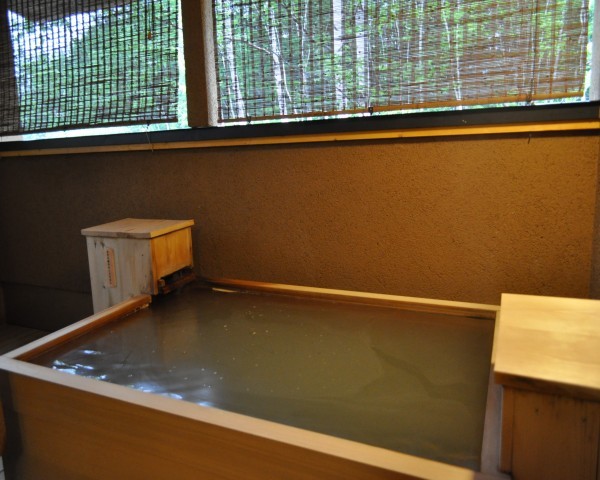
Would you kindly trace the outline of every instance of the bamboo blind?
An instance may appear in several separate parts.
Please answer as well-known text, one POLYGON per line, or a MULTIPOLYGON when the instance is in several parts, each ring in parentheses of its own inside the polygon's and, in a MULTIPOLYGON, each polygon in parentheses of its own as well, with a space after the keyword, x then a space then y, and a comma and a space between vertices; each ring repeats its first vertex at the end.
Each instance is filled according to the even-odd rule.
POLYGON ((220 122, 361 112, 498 104, 583 96, 588 36, 588 0, 350 0, 328 0, 317 2, 306 0, 213 0, 214 27, 220 122))
POLYGON ((176 121, 178 84, 177 47, 178 2, 174 0, 9 0, 0 3, 0 134, 25 133, 72 128, 176 121))

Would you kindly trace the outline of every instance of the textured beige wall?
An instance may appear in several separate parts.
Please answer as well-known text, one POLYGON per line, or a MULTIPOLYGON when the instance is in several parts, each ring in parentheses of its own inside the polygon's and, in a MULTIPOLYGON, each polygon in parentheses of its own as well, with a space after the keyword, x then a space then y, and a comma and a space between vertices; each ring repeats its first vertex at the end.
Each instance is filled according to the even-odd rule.
POLYGON ((590 284, 590 297, 600 299, 600 152, 599 150, 598 167, 598 176, 596 194, 596 207, 595 224, 592 263, 592 276, 590 284))
POLYGON ((80 229, 124 217, 195 218, 195 257, 199 273, 206 276, 227 277, 498 304, 501 292, 511 292, 584 297, 590 294, 594 222, 600 141, 597 136, 518 137, 506 138, 333 143, 302 145, 165 151, 150 153, 119 153, 0 159, 0 281, 78 291, 89 291, 87 257, 80 229))

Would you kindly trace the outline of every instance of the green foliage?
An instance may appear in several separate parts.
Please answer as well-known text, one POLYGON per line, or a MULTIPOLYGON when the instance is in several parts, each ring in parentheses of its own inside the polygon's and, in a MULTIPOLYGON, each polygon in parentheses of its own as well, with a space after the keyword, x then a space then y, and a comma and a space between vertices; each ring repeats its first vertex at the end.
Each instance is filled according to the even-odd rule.
POLYGON ((56 20, 34 22, 15 15, 11 15, 11 26, 19 90, 22 125, 22 129, 29 132, 89 126, 143 123, 172 121, 177 119, 178 69, 177 38, 178 0, 135 0, 113 2, 111 7, 67 16, 56 20))

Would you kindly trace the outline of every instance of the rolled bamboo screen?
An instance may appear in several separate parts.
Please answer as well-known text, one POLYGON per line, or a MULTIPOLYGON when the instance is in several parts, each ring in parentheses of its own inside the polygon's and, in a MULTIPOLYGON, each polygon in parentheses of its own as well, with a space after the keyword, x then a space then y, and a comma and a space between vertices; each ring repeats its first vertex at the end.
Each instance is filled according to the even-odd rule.
POLYGON ((177 121, 178 72, 177 34, 178 24, 178 0, 85 0, 73 1, 45 0, 9 0, 0 4, 0 133, 7 134, 102 126, 177 121))
POLYGON ((307 0, 213 0, 214 38, 218 51, 215 57, 219 94, 219 120, 232 121, 427 108, 498 104, 582 96, 586 66, 586 52, 588 41, 588 0, 385 0, 330 0, 318 2, 307 0))

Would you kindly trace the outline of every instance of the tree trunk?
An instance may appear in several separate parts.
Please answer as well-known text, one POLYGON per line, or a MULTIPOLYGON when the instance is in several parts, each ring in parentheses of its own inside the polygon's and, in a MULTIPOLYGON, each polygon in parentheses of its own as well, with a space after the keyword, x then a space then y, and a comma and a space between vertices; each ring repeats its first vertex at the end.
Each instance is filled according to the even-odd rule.
POLYGON ((362 106, 366 108, 370 106, 369 97, 368 99, 369 86, 368 51, 367 45, 368 41, 365 6, 365 0, 359 0, 355 12, 356 38, 356 52, 355 56, 356 74, 356 81, 357 85, 356 92, 356 98, 361 100, 362 106))
POLYGON ((333 0, 333 57, 332 65, 334 70, 335 86, 335 98, 336 100, 335 109, 341 111, 345 109, 345 92, 343 76, 343 38, 344 34, 343 21, 343 0, 333 0))
POLYGON ((442 16, 448 44, 448 50, 450 58, 450 63, 453 74, 453 87, 455 99, 460 101, 462 98, 462 93, 460 83, 460 62, 456 34, 456 26, 454 22, 454 8, 458 8, 459 4, 455 7, 443 0, 442 3, 442 16))
POLYGON ((288 113, 285 91, 283 66, 281 60, 281 55, 279 41, 279 33, 275 24, 276 20, 274 9, 270 7, 270 14, 269 35, 271 47, 271 53, 274 79, 276 88, 279 111, 279 115, 287 115, 288 113))
POLYGON ((231 81, 231 87, 233 94, 231 103, 232 113, 238 118, 246 118, 244 101, 243 99, 236 68, 234 45, 233 39, 234 35, 232 21, 232 15, 225 15, 225 30, 224 35, 225 51, 227 59, 227 66, 229 70, 229 77, 231 81))

